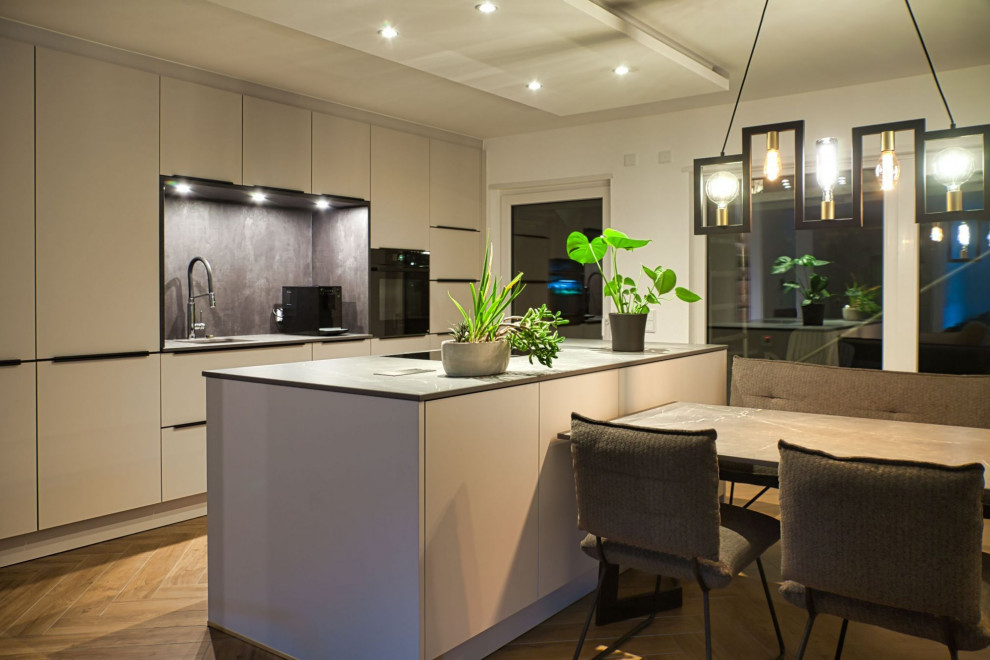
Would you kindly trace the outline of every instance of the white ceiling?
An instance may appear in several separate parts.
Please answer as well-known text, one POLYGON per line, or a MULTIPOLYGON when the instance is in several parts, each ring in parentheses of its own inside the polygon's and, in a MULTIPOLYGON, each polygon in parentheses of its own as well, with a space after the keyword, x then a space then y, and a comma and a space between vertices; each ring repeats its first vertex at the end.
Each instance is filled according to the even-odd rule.
MULTIPOLYGON (((280 89, 481 138, 734 101, 763 6, 761 0, 495 0, 500 10, 487 16, 475 10, 476 0, 0 0, 0 17, 280 89), (401 32, 395 40, 385 41, 376 31, 388 22, 401 32), (632 72, 621 79, 610 71, 621 62, 632 72), (534 78, 545 86, 534 93, 525 87, 534 78)), ((903 0, 772 0, 742 99, 753 99, 926 73, 927 66, 903 0)), ((912 0, 912 5, 938 71, 990 63, 990 0, 912 0)))

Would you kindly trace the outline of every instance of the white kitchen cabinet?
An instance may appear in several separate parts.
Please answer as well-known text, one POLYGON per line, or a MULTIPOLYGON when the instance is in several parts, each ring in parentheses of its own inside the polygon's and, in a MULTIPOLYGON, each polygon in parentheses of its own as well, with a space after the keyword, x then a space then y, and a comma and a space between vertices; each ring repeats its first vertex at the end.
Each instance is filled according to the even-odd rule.
POLYGON ((537 498, 540 403, 538 383, 426 402, 426 433, 425 470, 428 480, 425 492, 425 630, 427 659, 436 657, 536 601, 538 580, 538 503, 537 498))
POLYGON ((722 405, 726 403, 725 397, 726 351, 718 351, 691 356, 683 359, 669 360, 619 369, 619 404, 618 416, 623 416, 676 401, 722 405))
POLYGON ((36 370, 34 362, 12 366, 0 367, 0 539, 31 532, 37 530, 36 395, 36 370))
POLYGON ((312 184, 311 166, 312 140, 312 114, 309 110, 246 96, 243 99, 243 184, 249 186, 262 186, 310 192, 312 184))
POLYGON ((307 361, 312 359, 311 344, 294 345, 236 350, 192 351, 165 353, 161 354, 161 427, 206 421, 206 398, 205 379, 202 375, 202 371, 252 366, 307 361))
POLYGON ((159 349, 159 199, 158 190, 159 100, 157 75, 40 47, 36 51, 36 148, 37 354, 39 358, 159 349))
POLYGON ((354 341, 317 342, 313 344, 312 353, 312 360, 320 360, 350 357, 367 356, 371 354, 371 339, 364 339, 366 340, 354 341))
POLYGON ((371 355, 388 355, 400 353, 426 351, 430 350, 430 340, 429 335, 424 335, 420 336, 402 337, 381 339, 375 338, 371 340, 371 355))
POLYGON ((0 195, 0 311, 0 360, 35 358, 35 310, 34 160, 34 49, 31 45, 0 38, 0 118, 0 195))
POLYGON ((207 492, 207 461, 206 428, 205 424, 175 428, 162 428, 161 433, 161 500, 167 501, 207 492))
POLYGON ((370 248, 385 247, 403 249, 429 250, 430 198, 430 142, 428 138, 372 125, 371 132, 371 220, 370 248))
POLYGON ((451 335, 446 332, 438 334, 430 334, 430 350, 441 350, 443 342, 452 339, 451 335))
POLYGON ((539 498, 539 596, 543 597, 597 568, 597 563, 580 550, 579 544, 586 534, 577 528, 577 510, 570 442, 557 440, 558 433, 570 430, 570 414, 574 412, 599 420, 610 420, 618 417, 618 370, 610 370, 540 383, 540 436, 539 445, 540 467, 539 498))
POLYGON ((182 175, 241 184, 242 178, 242 98, 240 94, 166 77, 161 77, 161 125, 160 172, 164 175, 182 175))
POLYGON ((327 194, 365 199, 370 199, 370 185, 371 128, 368 124, 326 114, 314 112, 312 127, 312 193, 327 194))
POLYGON ((473 280, 480 280, 483 263, 482 236, 480 232, 439 228, 430 228, 430 280, 452 279, 473 280))
POLYGON ((38 421, 38 506, 39 528, 44 529, 153 504, 161 501, 161 458, 159 417, 160 395, 160 362, 158 354, 144 357, 37 363, 38 421))
POLYGON ((430 333, 446 333, 454 325, 462 321, 463 317, 448 296, 448 292, 466 310, 470 310, 472 305, 469 282, 434 282, 430 281, 430 333))
POLYGON ((436 227, 456 227, 480 230, 482 213, 482 180, 481 171, 482 153, 479 149, 432 139, 430 143, 430 225, 436 227))

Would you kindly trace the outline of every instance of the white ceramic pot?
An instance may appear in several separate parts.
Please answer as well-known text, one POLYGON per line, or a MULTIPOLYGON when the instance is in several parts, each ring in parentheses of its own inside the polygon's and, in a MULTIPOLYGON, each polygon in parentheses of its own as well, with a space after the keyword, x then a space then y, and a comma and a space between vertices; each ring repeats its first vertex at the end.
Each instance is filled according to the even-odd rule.
POLYGON ((441 355, 443 368, 449 377, 475 377, 503 373, 507 369, 511 352, 510 345, 507 341, 485 342, 481 343, 459 342, 448 340, 441 343, 441 355))

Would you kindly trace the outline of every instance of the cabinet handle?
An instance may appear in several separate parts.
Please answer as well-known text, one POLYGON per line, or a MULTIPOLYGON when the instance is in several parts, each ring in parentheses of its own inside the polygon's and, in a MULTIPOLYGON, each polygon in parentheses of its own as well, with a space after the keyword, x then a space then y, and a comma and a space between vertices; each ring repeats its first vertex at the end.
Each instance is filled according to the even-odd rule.
POLYGON ((89 355, 59 356, 51 358, 53 363, 102 360, 113 359, 122 359, 146 357, 150 356, 150 351, 137 351, 133 352, 127 352, 89 355))
POLYGON ((173 425, 172 427, 164 427, 169 428, 176 430, 194 427, 199 426, 205 426, 207 422, 203 421, 198 421, 196 422, 191 422, 173 425))
POLYGON ((439 278, 431 281, 441 283, 477 283, 479 280, 472 278, 439 278))
POLYGON ((0 367, 17 366, 21 365, 24 362, 20 359, 9 359, 7 360, 0 360, 0 367))
POLYGON ((447 230, 462 231, 467 232, 480 233, 480 230, 470 228, 450 226, 440 225, 435 225, 431 228, 435 228, 447 230))

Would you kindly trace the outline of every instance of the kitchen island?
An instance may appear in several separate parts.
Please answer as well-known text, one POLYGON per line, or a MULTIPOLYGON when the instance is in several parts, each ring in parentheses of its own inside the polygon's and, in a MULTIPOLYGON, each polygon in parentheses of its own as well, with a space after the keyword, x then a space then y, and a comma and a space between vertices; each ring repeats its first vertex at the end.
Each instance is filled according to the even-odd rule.
POLYGON ((551 370, 514 356, 506 374, 461 380, 444 376, 440 362, 396 357, 360 357, 207 372, 210 624, 286 655, 301 658, 481 658, 595 588, 596 564, 579 551, 569 445, 555 437, 568 427, 572 410, 606 420, 677 400, 704 403, 725 403, 726 347, 713 345, 651 344, 644 353, 613 353, 603 341, 567 340, 551 370))

